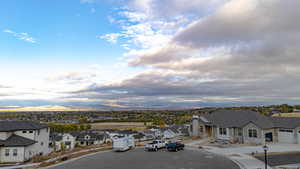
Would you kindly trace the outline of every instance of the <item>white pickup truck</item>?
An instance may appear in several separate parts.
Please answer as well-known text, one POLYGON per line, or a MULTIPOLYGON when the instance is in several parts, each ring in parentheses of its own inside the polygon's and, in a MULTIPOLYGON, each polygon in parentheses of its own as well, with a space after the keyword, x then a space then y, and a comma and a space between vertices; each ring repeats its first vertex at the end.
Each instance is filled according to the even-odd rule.
POLYGON ((166 144, 164 141, 158 140, 154 140, 153 142, 145 145, 145 149, 149 151, 151 150, 158 151, 158 149, 165 148, 166 144))

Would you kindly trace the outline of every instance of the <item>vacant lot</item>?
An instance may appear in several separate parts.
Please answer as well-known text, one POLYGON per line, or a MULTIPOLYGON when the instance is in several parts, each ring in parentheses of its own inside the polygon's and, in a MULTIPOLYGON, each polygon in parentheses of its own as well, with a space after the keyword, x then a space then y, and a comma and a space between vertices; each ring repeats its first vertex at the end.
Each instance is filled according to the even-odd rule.
POLYGON ((285 113, 275 114, 272 116, 277 117, 300 117, 300 112, 296 112, 298 113, 285 113))
POLYGON ((92 123, 91 126, 92 124, 92 129, 101 129, 99 130, 104 129, 132 129, 141 130, 145 129, 144 123, 142 122, 102 122, 100 123, 92 123))

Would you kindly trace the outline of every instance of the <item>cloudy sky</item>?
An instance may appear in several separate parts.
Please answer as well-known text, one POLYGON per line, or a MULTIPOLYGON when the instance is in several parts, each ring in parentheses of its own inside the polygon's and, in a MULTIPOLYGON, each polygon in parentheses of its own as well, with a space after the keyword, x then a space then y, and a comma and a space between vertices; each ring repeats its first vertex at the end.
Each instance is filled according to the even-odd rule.
POLYGON ((67 1, 55 0, 42 1, 38 0, 2 0, 0 7, 0 106, 71 105, 75 106, 96 107, 106 106, 120 108, 158 108, 216 106, 262 105, 287 103, 300 104, 300 21, 300 0, 294 0, 140 0, 71 0, 67 1))

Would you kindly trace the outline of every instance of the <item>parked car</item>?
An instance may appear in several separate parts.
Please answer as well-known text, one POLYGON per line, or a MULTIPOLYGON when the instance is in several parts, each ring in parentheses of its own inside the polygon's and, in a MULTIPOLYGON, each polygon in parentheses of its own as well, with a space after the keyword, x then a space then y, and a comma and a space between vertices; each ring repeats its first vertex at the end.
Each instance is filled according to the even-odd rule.
POLYGON ((126 136, 122 137, 118 137, 113 139, 113 150, 116 151, 125 151, 131 149, 135 147, 134 137, 130 136, 126 136))
POLYGON ((184 150, 185 145, 181 143, 177 142, 172 142, 167 144, 166 143, 166 147, 168 151, 176 151, 176 152, 180 150, 184 150))
POLYGON ((164 141, 158 140, 154 140, 152 143, 146 144, 145 149, 149 151, 151 150, 158 151, 158 149, 165 148, 166 144, 164 141))

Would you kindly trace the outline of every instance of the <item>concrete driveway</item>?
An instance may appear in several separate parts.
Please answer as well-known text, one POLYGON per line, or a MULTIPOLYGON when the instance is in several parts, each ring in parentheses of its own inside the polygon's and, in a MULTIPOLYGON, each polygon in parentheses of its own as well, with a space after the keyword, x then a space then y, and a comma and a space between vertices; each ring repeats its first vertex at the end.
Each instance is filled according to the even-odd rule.
POLYGON ((125 152, 110 152, 100 153, 73 161, 57 166, 51 167, 51 169, 219 169, 223 168, 230 169, 239 169, 239 167, 233 162, 225 157, 206 152, 202 150, 195 150, 187 149, 183 151, 175 152, 168 152, 164 150, 161 150, 157 152, 147 152, 140 148, 139 148, 125 152))

